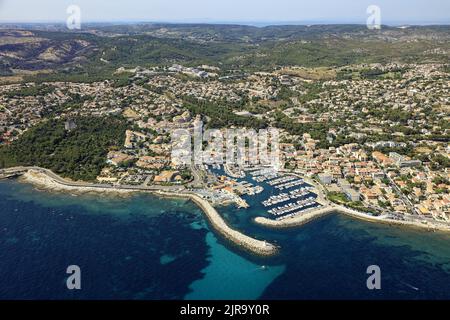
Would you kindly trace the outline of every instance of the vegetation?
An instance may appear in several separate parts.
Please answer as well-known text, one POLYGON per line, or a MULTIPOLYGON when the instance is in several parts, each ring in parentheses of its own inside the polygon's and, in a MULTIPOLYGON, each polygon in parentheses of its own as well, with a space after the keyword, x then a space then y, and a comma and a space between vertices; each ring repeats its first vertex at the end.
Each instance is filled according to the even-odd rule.
POLYGON ((368 208, 364 206, 364 204, 360 201, 354 202, 350 201, 344 193, 338 192, 330 192, 327 194, 327 198, 331 201, 348 207, 355 210, 365 212, 374 213, 374 210, 368 208))
POLYGON ((11 91, 5 94, 6 99, 7 98, 21 98, 29 96, 43 96, 53 91, 54 89, 53 87, 46 85, 35 85, 37 86, 24 87, 20 89, 11 91))
MULTIPOLYGON (((235 69, 243 71, 268 70, 278 66, 335 67, 364 63, 382 63, 397 61, 406 63, 426 59, 440 62, 448 62, 447 55, 435 53, 435 49, 448 50, 449 46, 447 42, 448 26, 413 27, 406 30, 384 26, 383 30, 374 32, 361 25, 274 26, 260 28, 248 26, 226 25, 154 25, 91 26, 99 33, 75 33, 64 30, 44 31, 32 30, 31 42, 13 45, 7 44, 0 45, 0 50, 13 51, 15 55, 5 56, 0 65, 0 75, 14 75, 14 70, 31 70, 30 76, 24 76, 24 81, 55 81, 59 80, 88 82, 111 78, 118 67, 157 66, 179 63, 191 66, 221 62, 222 70, 235 69), (41 58, 48 51, 58 53, 58 59, 50 60, 41 58), (393 41, 385 41, 385 37, 389 37, 393 41), (38 70, 54 71, 43 73, 38 70)), ((356 75, 360 78, 391 78, 399 76, 403 70, 362 70, 355 72, 339 72, 338 78, 351 78, 356 75)))
POLYGON ((347 197, 344 193, 336 192, 329 192, 327 195, 327 197, 330 201, 341 204, 349 202, 347 197))
POLYGON ((320 141, 318 145, 319 148, 328 148, 328 143, 326 139, 328 132, 329 128, 329 124, 325 123, 297 123, 291 118, 287 116, 281 112, 275 112, 275 121, 274 126, 278 128, 287 130, 290 134, 302 136, 305 133, 309 133, 312 138, 320 141))
POLYGON ((30 129, 9 146, 3 146, 0 150, 0 167, 23 166, 38 166, 50 169, 56 173, 75 180, 91 181, 95 179, 106 164, 106 155, 109 148, 121 145, 125 138, 125 131, 128 123, 122 118, 116 117, 94 118, 80 117, 73 119, 78 127, 71 131, 65 131, 64 120, 48 120, 30 129))
POLYGON ((446 169, 450 168, 450 159, 447 157, 443 155, 439 154, 436 154, 431 156, 432 163, 431 164, 432 168, 436 170, 442 169, 446 169))
POLYGON ((207 125, 212 128, 221 128, 233 126, 246 127, 248 128, 259 129, 267 127, 267 121, 259 119, 252 116, 242 116, 235 114, 230 106, 226 105, 218 105, 215 103, 208 101, 200 101, 194 98, 189 97, 185 97, 185 101, 184 105, 191 113, 198 115, 206 116, 210 119, 207 125))

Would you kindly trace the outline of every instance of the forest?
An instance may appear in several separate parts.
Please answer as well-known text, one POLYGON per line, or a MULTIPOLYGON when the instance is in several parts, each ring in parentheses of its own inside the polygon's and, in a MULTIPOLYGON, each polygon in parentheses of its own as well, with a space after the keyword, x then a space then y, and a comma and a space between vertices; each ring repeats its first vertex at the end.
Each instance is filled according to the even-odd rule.
POLYGON ((10 145, 0 147, 0 168, 16 166, 37 166, 49 169, 64 177, 76 180, 93 181, 98 175, 106 164, 106 154, 110 148, 121 145, 124 141, 127 124, 126 120, 120 117, 105 117, 101 118, 89 117, 79 117, 73 119, 77 127, 71 131, 65 130, 65 121, 60 119, 47 120, 28 130, 10 145))

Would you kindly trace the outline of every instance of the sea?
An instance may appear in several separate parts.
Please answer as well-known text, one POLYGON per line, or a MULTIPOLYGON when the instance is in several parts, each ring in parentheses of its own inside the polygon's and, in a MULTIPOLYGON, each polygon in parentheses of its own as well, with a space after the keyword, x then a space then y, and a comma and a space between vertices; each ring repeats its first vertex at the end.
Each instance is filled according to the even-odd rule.
POLYGON ((66 193, 48 192, 15 180, 0 181, 0 299, 87 299, 186 300, 221 299, 242 300, 273 299, 302 300, 337 299, 450 299, 450 234, 397 227, 361 221, 339 214, 328 215, 300 227, 283 230, 271 230, 254 224, 253 219, 261 208, 249 198, 250 209, 239 209, 233 206, 219 207, 218 211, 231 226, 249 235, 277 244, 281 248, 278 255, 268 258, 254 256, 224 239, 211 228, 201 210, 189 201, 162 199, 145 193, 124 196, 91 194, 81 195, 66 193), (66 269, 75 265, 80 269, 80 289, 68 289, 67 282, 71 275, 66 269), (376 265, 380 271, 380 289, 368 289, 369 267, 376 265))

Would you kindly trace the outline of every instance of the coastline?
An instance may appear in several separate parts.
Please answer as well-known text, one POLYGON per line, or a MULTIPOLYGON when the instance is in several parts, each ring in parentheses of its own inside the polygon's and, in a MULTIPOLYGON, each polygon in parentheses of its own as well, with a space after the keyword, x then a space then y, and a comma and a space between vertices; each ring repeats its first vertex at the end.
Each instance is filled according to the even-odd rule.
POLYGON ((133 190, 126 190, 114 188, 102 188, 96 187, 68 185, 59 183, 44 173, 33 171, 35 170, 29 170, 18 178, 19 181, 32 184, 36 186, 39 186, 46 190, 53 192, 61 192, 68 191, 79 194, 94 193, 107 193, 117 195, 129 195, 138 191, 133 190))
MULTIPOLYGON (((23 181, 53 192, 64 192, 68 191, 81 194, 94 193, 110 194, 117 196, 128 196, 134 193, 150 193, 160 197, 185 199, 194 202, 202 211, 214 229, 225 238, 240 248, 260 256, 272 256, 278 252, 278 248, 274 245, 265 241, 253 238, 229 227, 214 207, 209 202, 193 192, 185 190, 165 190, 161 187, 151 188, 147 187, 102 185, 80 182, 69 181, 64 179, 47 169, 32 167, 25 168, 21 167, 8 169, 10 173, 3 173, 7 175, 13 172, 23 181)), ((432 221, 428 221, 398 220, 389 218, 385 216, 373 216, 329 202, 315 183, 309 179, 308 183, 314 186, 320 203, 322 207, 311 210, 299 215, 281 220, 274 220, 263 217, 257 217, 253 220, 257 225, 274 229, 282 229, 298 227, 329 214, 344 214, 351 217, 369 222, 383 223, 392 226, 400 226, 430 231, 438 231, 450 232, 450 225, 432 221)))
POLYGON ((50 191, 69 191, 78 193, 106 193, 124 195, 129 195, 133 193, 150 193, 157 196, 171 198, 180 198, 189 200, 195 203, 202 211, 214 229, 218 232, 225 238, 241 248, 259 256, 270 256, 274 255, 278 252, 278 248, 274 245, 266 241, 255 239, 229 227, 217 211, 208 201, 193 193, 187 191, 181 192, 172 192, 164 190, 141 189, 137 188, 130 189, 102 186, 86 183, 82 183, 66 181, 49 170, 39 168, 30 168, 28 169, 22 168, 16 171, 24 171, 21 175, 21 181, 35 185, 50 191), (58 181, 54 178, 58 177, 58 181))
POLYGON ((270 256, 275 254, 278 252, 278 248, 274 245, 268 242, 250 237, 229 227, 217 211, 209 202, 195 194, 189 193, 185 193, 173 194, 162 191, 156 191, 155 194, 164 197, 188 199, 195 203, 204 212, 210 223, 216 230, 220 231, 220 234, 235 244, 243 246, 247 250, 262 256, 270 256))
POLYGON ((334 212, 328 208, 318 208, 320 209, 313 210, 306 213, 282 220, 275 220, 263 217, 257 217, 253 220, 259 225, 272 228, 277 229, 291 228, 301 226, 310 222, 317 219, 332 213, 334 212))
POLYGON ((383 217, 372 216, 338 205, 330 205, 296 216, 282 220, 273 220, 263 217, 258 217, 253 220, 259 225, 275 229, 281 229, 297 227, 327 215, 335 213, 342 214, 361 220, 374 223, 374 222, 386 224, 392 226, 400 226, 430 231, 438 231, 450 232, 450 226, 448 226, 436 223, 429 223, 425 224, 417 221, 400 220, 396 220, 383 217))
POLYGON ((450 224, 448 225, 435 221, 428 221, 425 224, 419 221, 405 220, 397 220, 389 218, 385 216, 373 216, 330 202, 325 196, 323 192, 322 187, 317 185, 312 179, 298 175, 297 173, 289 173, 303 179, 309 184, 313 186, 318 197, 318 201, 322 206, 322 207, 309 211, 297 216, 278 221, 262 217, 258 217, 254 219, 255 223, 262 226, 275 229, 294 228, 308 223, 314 220, 333 213, 342 214, 361 220, 373 223, 381 223, 393 226, 399 226, 429 231, 437 231, 450 232, 450 224))

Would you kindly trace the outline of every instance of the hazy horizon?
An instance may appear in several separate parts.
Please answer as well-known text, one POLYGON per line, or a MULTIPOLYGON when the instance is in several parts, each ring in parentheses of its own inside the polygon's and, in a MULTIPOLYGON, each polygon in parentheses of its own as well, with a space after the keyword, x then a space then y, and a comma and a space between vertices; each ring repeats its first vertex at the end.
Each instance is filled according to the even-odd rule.
POLYGON ((32 0, 0 0, 0 23, 65 23, 68 16, 67 9, 69 5, 78 5, 81 10, 82 23, 166 23, 237 24, 263 26, 268 25, 348 24, 365 24, 368 16, 367 7, 371 5, 378 5, 381 10, 381 23, 385 25, 428 25, 432 24, 445 25, 450 24, 450 1, 436 0, 400 0, 396 1, 382 0, 342 0, 338 1, 328 0, 317 0, 313 2, 304 0, 279 0, 275 3, 270 0, 249 0, 245 1, 235 0, 222 1, 198 0, 185 1, 181 0, 130 0, 126 1, 110 0, 41 0, 37 3, 32 0))
MULTIPOLYGON (((152 21, 130 20, 110 20, 112 21, 104 20, 105 21, 99 20, 97 21, 85 21, 84 24, 91 25, 95 24, 104 25, 129 25, 150 24, 184 25, 182 24, 191 25, 235 25, 256 27, 285 26, 309 26, 332 25, 359 25, 364 26, 366 24, 349 21, 270 21, 216 21, 202 20, 196 21, 192 20, 186 21, 152 21)), ((439 22, 416 22, 412 23, 402 22, 394 22, 385 22, 381 24, 390 27, 413 26, 450 26, 450 22, 445 21, 439 22)), ((65 25, 66 21, 0 21, 0 25, 65 25)))

